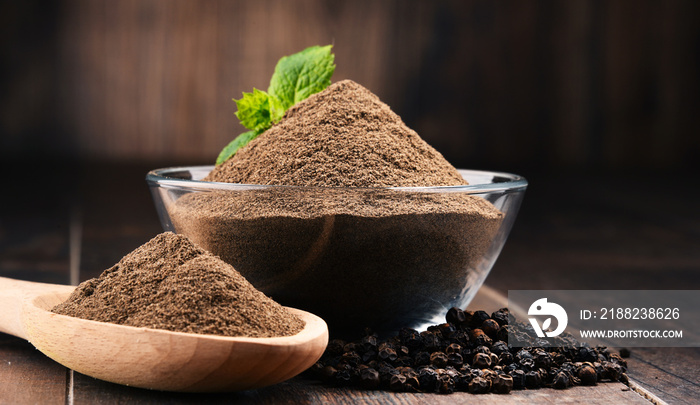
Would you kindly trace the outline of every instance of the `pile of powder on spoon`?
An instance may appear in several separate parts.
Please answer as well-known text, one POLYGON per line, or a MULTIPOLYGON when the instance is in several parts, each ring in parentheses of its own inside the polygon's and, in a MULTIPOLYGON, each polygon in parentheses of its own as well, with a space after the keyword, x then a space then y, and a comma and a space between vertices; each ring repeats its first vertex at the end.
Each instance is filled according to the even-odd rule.
POLYGON ((296 316, 255 288, 231 266, 212 254, 196 246, 185 236, 164 232, 127 255, 111 268, 106 270, 98 277, 81 283, 67 301, 53 308, 51 312, 85 319, 131 326, 201 334, 210 334, 226 336, 269 337, 294 335, 303 329, 305 323, 296 316))

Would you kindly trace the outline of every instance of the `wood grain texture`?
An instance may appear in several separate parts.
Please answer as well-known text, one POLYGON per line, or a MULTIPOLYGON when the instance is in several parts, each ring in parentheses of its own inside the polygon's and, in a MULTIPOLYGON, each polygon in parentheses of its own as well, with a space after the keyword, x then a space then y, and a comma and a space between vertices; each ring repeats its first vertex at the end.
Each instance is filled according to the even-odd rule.
POLYGON ((694 180, 689 176, 671 175, 660 172, 642 172, 635 175, 616 173, 579 175, 575 174, 526 174, 530 184, 512 232, 488 279, 489 284, 504 294, 510 289, 700 289, 700 258, 697 247, 700 243, 700 214, 697 209, 700 193, 697 189, 685 186, 694 180))
POLYGON ((0 332, 10 334, 19 338, 28 339, 26 312, 32 301, 39 296, 48 295, 56 301, 54 305, 65 299, 75 288, 71 286, 31 282, 0 277, 0 307, 2 310, 0 313, 0 332))
POLYGON ((0 333, 0 403, 17 405, 34 404, 61 405, 65 404, 68 370, 40 353, 29 343, 24 340, 0 333))
POLYGON ((148 241, 162 231, 151 196, 145 181, 146 172, 155 168, 167 166, 167 162, 158 162, 139 164, 118 164, 95 161, 90 161, 84 164, 84 170, 79 174, 80 182, 79 192, 81 201, 82 244, 80 266, 80 281, 99 276, 102 272, 116 263, 125 255, 148 241))
POLYGON ((0 202, 0 276, 29 280, 57 283, 67 283, 69 279, 69 224, 72 216, 78 212, 76 193, 78 183, 77 178, 77 168, 71 164, 55 165, 24 165, 20 168, 3 160, 0 164, 0 172, 4 173, 0 202), (62 181, 49 180, 49 175, 54 176, 62 181))
POLYGON ((631 357, 627 359, 629 366, 629 376, 639 385, 669 403, 678 404, 696 404, 700 395, 700 352, 700 348, 631 348, 631 357))
POLYGON ((333 43, 338 66, 334 80, 350 78, 372 90, 457 167, 509 169, 513 167, 686 167, 694 164, 690 156, 700 150, 696 134, 700 128, 700 81, 696 73, 700 64, 695 47, 700 31, 693 18, 698 12, 697 2, 642 0, 632 11, 624 0, 599 3, 582 0, 562 2, 412 1, 377 1, 329 2, 320 0, 286 1, 275 0, 203 1, 170 0, 118 1, 64 0, 57 27, 56 60, 59 83, 56 109, 58 124, 68 136, 59 144, 76 155, 122 159, 172 159, 176 162, 212 162, 220 149, 241 131, 231 99, 254 87, 265 90, 277 59, 315 44, 333 43))

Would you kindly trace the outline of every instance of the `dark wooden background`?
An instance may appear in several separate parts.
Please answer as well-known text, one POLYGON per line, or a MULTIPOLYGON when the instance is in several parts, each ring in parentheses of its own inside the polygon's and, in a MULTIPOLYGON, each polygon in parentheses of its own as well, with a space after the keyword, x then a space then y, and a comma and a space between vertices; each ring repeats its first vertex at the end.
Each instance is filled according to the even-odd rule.
POLYGON ((159 161, 171 164, 212 162, 221 147, 242 130, 234 116, 235 107, 231 99, 254 87, 266 89, 277 59, 315 44, 333 43, 338 65, 334 80, 351 78, 375 92, 456 166, 510 171, 565 169, 685 169, 698 167, 693 158, 699 156, 700 64, 700 3, 689 0, 540 1, 300 0, 118 0, 62 0, 50 1, 0 1, 0 156, 6 159, 40 158, 159 161))

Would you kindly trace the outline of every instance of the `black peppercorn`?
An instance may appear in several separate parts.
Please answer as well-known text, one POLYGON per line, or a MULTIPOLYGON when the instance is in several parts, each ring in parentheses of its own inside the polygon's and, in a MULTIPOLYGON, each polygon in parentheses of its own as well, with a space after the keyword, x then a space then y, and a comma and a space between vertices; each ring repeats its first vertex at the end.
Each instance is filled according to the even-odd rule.
POLYGON ((390 377, 389 386, 389 388, 393 391, 400 392, 405 391, 405 388, 406 378, 404 375, 400 374, 395 374, 390 377))
POLYGON ((492 343, 492 339, 487 335, 485 333, 482 329, 477 328, 472 330, 470 337, 472 341, 476 343, 478 345, 489 345, 492 343))
POLYGON ((498 376, 498 375, 494 370, 490 369, 482 369, 481 372, 481 377, 486 379, 493 383, 498 376))
POLYGON ((497 341, 495 342, 494 342, 490 349, 491 352, 500 355, 500 354, 505 352, 509 352, 509 349, 507 343, 503 341, 497 341))
POLYGON ((496 339, 502 341, 507 342, 509 338, 509 333, 511 333, 514 328, 513 326, 509 325, 502 325, 496 335, 496 339))
POLYGON ((324 379, 328 381, 332 381, 335 376, 337 372, 337 371, 334 367, 330 366, 326 366, 321 370, 321 374, 324 379))
POLYGON ((620 365, 623 368, 627 368, 627 361, 625 360, 619 355, 615 353, 611 353, 610 355, 609 353, 609 361, 613 362, 620 365))
POLYGON ((467 392, 469 384, 474 377, 471 373, 461 373, 453 378, 455 386, 455 391, 460 391, 467 392))
POLYGON ((453 343, 446 347, 445 352, 445 353, 449 354, 456 353, 461 353, 462 348, 463 347, 456 343, 453 343))
POLYGON ((417 349, 422 345, 422 341, 419 332, 414 329, 408 328, 402 328, 399 332, 399 339, 402 345, 406 346, 410 349, 417 349))
POLYGON ((552 359, 554 364, 561 366, 566 360, 566 356, 565 356, 561 353, 553 353, 552 359))
POLYGON ((497 366, 499 363, 499 356, 493 353, 490 354, 492 368, 494 366, 497 366))
POLYGON ((430 361, 433 366, 437 368, 442 368, 446 366, 447 366, 448 361, 448 357, 445 353, 441 352, 433 352, 430 357, 430 361))
POLYGON ((365 351, 376 349, 377 345, 377 337, 373 335, 369 335, 364 337, 363 337, 361 341, 362 349, 365 351))
POLYGON ((347 352, 342 355, 341 362, 348 364, 352 366, 356 366, 362 362, 361 358, 357 353, 353 351, 348 351, 350 352, 347 352))
POLYGON ((523 370, 517 369, 518 370, 513 370, 510 374, 513 379, 514 383, 514 389, 521 389, 525 388, 525 373, 523 370))
POLYGON ((400 373, 406 377, 405 387, 407 391, 413 392, 417 392, 420 386, 418 378, 418 374, 413 368, 409 367, 401 367, 397 369, 400 373))
POLYGON ((316 362, 307 370, 314 375, 318 376, 320 375, 322 370, 324 367, 323 363, 319 362, 316 362))
POLYGON ((552 362, 552 358, 550 354, 542 350, 537 350, 534 355, 535 365, 535 366, 539 368, 543 368, 547 369, 551 366, 552 362))
POLYGON ((477 346, 474 350, 474 353, 480 353, 487 354, 491 354, 491 349, 490 351, 489 347, 483 345, 479 345, 481 346, 477 346))
POLYGON ((352 379, 352 377, 353 373, 352 373, 351 369, 341 369, 343 370, 338 370, 334 377, 334 382, 339 385, 344 386, 349 385, 352 379))
POLYGON ((581 347, 580 346, 578 355, 576 360, 578 361, 585 362, 594 362, 598 360, 596 351, 593 349, 589 347, 581 347))
POLYGON ((328 344, 325 352, 331 355, 342 355, 344 351, 344 347, 346 343, 345 341, 338 339, 332 339, 334 340, 330 340, 328 344))
POLYGON ((491 314, 491 319, 495 320, 501 326, 503 326, 509 324, 509 312, 507 308, 503 308, 497 311, 496 311, 491 314))
POLYGON ((449 375, 445 374, 438 377, 438 392, 442 394, 450 394, 454 392, 455 386, 453 378, 449 375))
POLYGON ((490 319, 490 316, 484 311, 479 310, 474 312, 469 322, 469 326, 473 328, 477 328, 480 327, 485 320, 490 319))
POLYGON ((531 370, 535 368, 535 364, 533 359, 531 358, 524 358, 520 360, 519 359, 518 365, 524 370, 531 370))
POLYGON ((414 360, 409 356, 401 356, 394 361, 394 364, 398 367, 412 367, 414 364, 414 360))
POLYGON ((492 319, 487 319, 482 323, 481 328, 488 336, 492 338, 496 338, 497 333, 500 329, 500 326, 497 321, 496 321, 492 319))
POLYGON ((420 333, 423 345, 426 351, 433 352, 440 349, 440 340, 436 334, 429 331, 425 331, 420 333))
POLYGON ((378 351, 378 357, 382 360, 395 361, 398 357, 398 356, 396 352, 392 347, 385 343, 384 343, 379 346, 378 351))
POLYGON ((488 393, 491 388, 491 382, 488 380, 481 377, 476 377, 471 380, 468 386, 469 392, 475 394, 483 394, 488 393))
POLYGON ((467 321, 466 314, 459 308, 453 307, 446 313, 446 322, 459 326, 467 321))
POLYGON ((437 331, 439 331, 441 336, 445 339, 450 337, 456 330, 456 329, 452 324, 448 323, 442 323, 444 324, 437 325, 437 331))
POLYGON ((517 349, 513 347, 533 337, 534 331, 530 325, 516 322, 505 308, 497 311, 489 318, 484 311, 469 312, 453 309, 447 318, 448 322, 430 327, 424 333, 408 328, 401 329, 397 335, 383 340, 368 330, 360 340, 349 342, 333 338, 321 359, 307 373, 327 383, 341 386, 353 385, 368 389, 390 389, 395 391, 451 393, 456 390, 478 393, 487 392, 506 393, 513 389, 548 387, 559 389, 581 384, 594 384, 600 380, 626 381, 627 364, 623 357, 603 347, 582 347, 571 335, 561 335, 555 342, 562 347, 548 347, 546 342, 530 343, 528 348, 517 349), (508 338, 513 339, 512 346, 508 344, 508 338))
POLYGON ((607 379, 613 381, 618 381, 623 373, 622 367, 618 364, 611 362, 606 361, 602 365, 603 370, 602 375, 602 379, 607 379))
POLYGON ((417 366, 427 365, 430 364, 430 354, 427 352, 422 351, 424 352, 420 352, 416 353, 414 360, 414 365, 417 366))
POLYGON ((526 349, 521 349, 516 353, 516 357, 518 360, 525 359, 532 359, 533 357, 533 355, 526 349))
POLYGON ((452 343, 457 343, 461 345, 466 344, 469 340, 469 334, 466 330, 462 329, 458 329, 453 333, 452 334, 446 342, 447 344, 452 343))
POLYGON ((582 385, 596 385, 597 379, 597 375, 596 371, 592 366, 588 365, 583 365, 578 371, 577 375, 580 380, 582 385))
POLYGON ((427 368, 421 368, 418 373, 418 378, 420 389, 425 392, 433 392, 437 389, 438 375, 433 369, 427 368))
POLYGON ((483 353, 477 353, 474 357, 472 362, 472 366, 479 369, 489 368, 491 365, 491 359, 490 355, 483 353))
POLYGON ((377 371, 379 372, 380 379, 384 384, 388 385, 391 377, 392 376, 400 373, 395 369, 395 368, 388 364, 384 362, 379 364, 377 371))
POLYGON ((530 371, 525 374, 525 387, 528 388, 538 388, 540 385, 542 380, 540 375, 539 372, 535 371, 530 371))
POLYGON ((448 365, 457 369, 461 368, 464 362, 462 357, 461 354, 457 353, 452 353, 447 355, 447 361, 448 365))
POLYGON ((360 386, 365 389, 375 389, 379 387, 380 383, 380 379, 379 374, 375 369, 371 368, 364 368, 360 373, 360 386))
POLYGON ((498 364, 503 365, 508 365, 512 363, 513 363, 513 354, 508 351, 503 351, 499 356, 499 360, 498 364))
POLYGON ((570 381, 569 377, 566 372, 562 371, 559 371, 555 376, 553 382, 553 387, 557 389, 564 389, 568 387, 570 381))
POLYGON ((514 382, 512 377, 508 375, 497 375, 492 383, 492 388, 493 392, 500 394, 508 394, 513 388, 514 382))
POLYGON ((624 384, 629 385, 629 378, 626 373, 622 373, 619 380, 621 382, 624 384))

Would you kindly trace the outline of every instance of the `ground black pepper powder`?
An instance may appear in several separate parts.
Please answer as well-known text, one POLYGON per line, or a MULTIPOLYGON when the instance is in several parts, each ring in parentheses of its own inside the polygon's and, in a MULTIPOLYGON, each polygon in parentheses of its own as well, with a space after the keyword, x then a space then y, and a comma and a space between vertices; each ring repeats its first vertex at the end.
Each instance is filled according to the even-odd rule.
POLYGON ((196 246, 184 236, 167 232, 159 235, 127 255, 111 268, 104 271, 100 276, 81 283, 66 301, 53 308, 51 312, 86 319, 132 326, 183 332, 232 336, 267 337, 294 335, 303 329, 304 322, 255 288, 231 266, 210 253, 196 246))
POLYGON ((240 150, 230 159, 214 169, 204 180, 221 182, 272 185, 333 187, 399 187, 463 185, 467 183, 444 157, 404 124, 400 117, 368 89, 350 80, 345 80, 333 84, 323 91, 313 95, 291 107, 283 119, 240 150))
POLYGON ((404 325, 430 322, 444 311, 444 305, 452 305, 466 283, 479 283, 484 257, 503 222, 503 214, 486 199, 463 192, 444 193, 388 190, 388 186, 446 186, 467 184, 456 169, 401 121, 400 117, 368 90, 352 81, 342 81, 292 107, 281 121, 252 141, 228 161, 216 167, 204 180, 282 186, 263 189, 200 192, 184 195, 169 205, 168 210, 174 229, 231 264, 259 289, 285 305, 307 310, 325 318, 333 335, 341 335, 363 325, 369 325, 382 332, 392 332, 404 325))
POLYGON ((331 340, 323 356, 305 375, 332 385, 353 386, 368 389, 449 394, 456 391, 478 394, 489 393, 507 394, 514 389, 536 389, 546 387, 564 389, 576 385, 593 385, 603 381, 628 381, 626 373, 627 363, 621 356, 603 347, 590 347, 583 345, 566 333, 557 338, 568 345, 560 347, 513 347, 506 342, 509 331, 517 338, 536 335, 530 326, 514 321, 506 307, 489 315, 483 311, 469 312, 453 307, 447 312, 446 323, 432 326, 422 332, 403 327, 396 335, 384 340, 379 339, 371 330, 366 330, 361 340, 349 342, 338 339, 331 340), (493 340, 484 332, 484 328, 492 330, 493 340))

